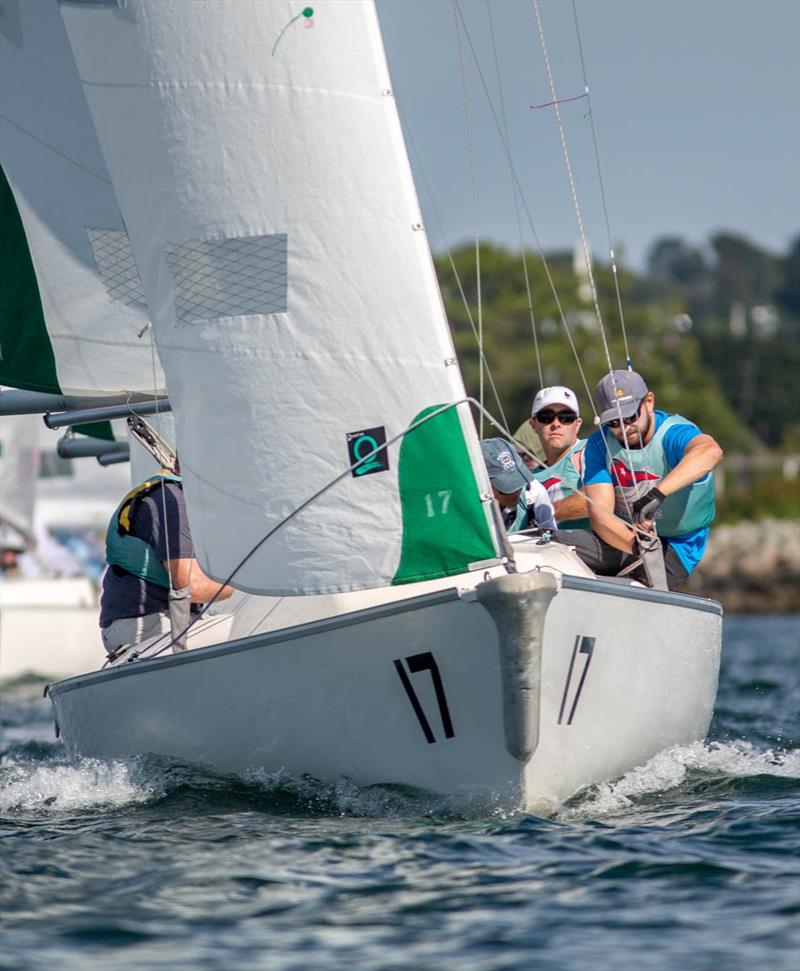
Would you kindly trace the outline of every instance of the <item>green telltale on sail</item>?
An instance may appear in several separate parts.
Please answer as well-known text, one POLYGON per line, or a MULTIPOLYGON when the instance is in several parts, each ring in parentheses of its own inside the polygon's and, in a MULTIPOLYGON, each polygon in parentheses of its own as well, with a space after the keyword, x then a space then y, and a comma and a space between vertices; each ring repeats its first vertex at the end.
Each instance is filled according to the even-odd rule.
POLYGON ((35 271, 22 222, 12 191, 5 174, 0 167, 0 384, 27 390, 57 394, 61 392, 56 371, 55 358, 47 330, 35 271))
MULTIPOLYGON (((403 527, 401 559, 392 583, 396 585, 466 572, 470 563, 493 558, 497 555, 457 412, 454 408, 445 411, 414 429, 403 438, 399 454, 398 475, 403 527)), ((423 410, 414 418, 415 423, 442 406, 436 405, 423 410)))

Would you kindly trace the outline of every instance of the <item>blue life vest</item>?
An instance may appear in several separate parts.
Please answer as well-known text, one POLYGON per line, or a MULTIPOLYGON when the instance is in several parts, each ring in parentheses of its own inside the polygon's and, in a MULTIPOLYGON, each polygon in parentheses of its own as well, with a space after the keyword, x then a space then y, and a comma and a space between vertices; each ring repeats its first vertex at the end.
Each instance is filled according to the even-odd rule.
MULTIPOLYGON (((615 514, 629 522, 628 509, 639 498, 647 494, 671 469, 666 457, 663 445, 664 435, 669 428, 688 421, 678 415, 670 415, 659 426, 650 441, 642 447, 628 450, 609 433, 606 438, 608 448, 607 467, 611 475, 615 493, 615 514)), ((710 526, 715 514, 715 485, 713 472, 709 472, 699 480, 668 496, 660 507, 661 517, 655 520, 657 534, 666 537, 674 537, 710 526)))
POLYGON ((138 504, 143 498, 164 482, 181 482, 181 477, 167 473, 159 473, 134 488, 126 495, 113 515, 106 534, 106 558, 109 566, 114 566, 142 579, 166 589, 170 589, 170 578, 159 557, 157 550, 150 544, 131 533, 133 515, 138 504))

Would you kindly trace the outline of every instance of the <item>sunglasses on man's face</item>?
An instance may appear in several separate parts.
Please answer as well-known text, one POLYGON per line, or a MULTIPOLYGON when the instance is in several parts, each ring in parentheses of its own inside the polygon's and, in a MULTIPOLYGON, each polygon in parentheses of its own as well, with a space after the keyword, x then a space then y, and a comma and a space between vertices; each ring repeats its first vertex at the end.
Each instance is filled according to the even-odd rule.
POLYGON ((561 412, 547 411, 543 410, 536 414, 536 420, 542 424, 548 425, 556 420, 565 425, 574 423, 578 418, 577 414, 570 412, 561 412))
MULTIPOLYGON (((635 413, 631 416, 625 417, 622 420, 625 426, 629 426, 635 424, 639 417, 640 417, 641 409, 643 402, 640 402, 635 413)), ((612 419, 605 423, 606 426, 612 429, 620 429, 620 419, 612 419)))

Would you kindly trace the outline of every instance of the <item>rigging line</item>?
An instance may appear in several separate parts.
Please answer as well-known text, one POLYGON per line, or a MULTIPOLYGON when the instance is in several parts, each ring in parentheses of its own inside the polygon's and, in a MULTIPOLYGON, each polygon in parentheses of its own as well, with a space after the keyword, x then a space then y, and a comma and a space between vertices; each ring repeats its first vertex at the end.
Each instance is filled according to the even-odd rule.
POLYGON ((77 161, 40 138, 24 127, 13 121, 6 115, 0 112, 0 116, 4 121, 53 153, 71 164, 77 168, 92 176, 106 184, 111 185, 111 180, 103 176, 77 161))
MULTIPOLYGON (((568 340, 592 411, 595 425, 600 426, 599 418, 583 367, 569 327, 567 323, 554 281, 529 209, 514 165, 509 146, 505 138, 482 70, 468 30, 462 18, 462 23, 490 109, 497 127, 500 138, 508 159, 511 172, 519 191, 519 197, 526 214, 532 234, 539 250, 540 258, 568 340)), ((632 518, 632 510, 627 497, 623 492, 622 497, 627 514, 632 518)), ((603 434, 602 440, 610 463, 612 459, 609 444, 603 434)), ((626 439, 625 448, 629 463, 632 466, 630 451, 626 439)), ((602 329, 602 321, 600 321, 603 338, 605 344, 605 333, 602 329)), ((538 7, 535 0, 534 4, 538 16, 538 7)), ((617 402, 618 410, 621 414, 621 408, 617 402)))
POLYGON ((632 360, 629 352, 626 328, 617 267, 602 169, 595 123, 594 122, 582 41, 575 0, 571 0, 584 87, 588 106, 588 114, 592 138, 608 244, 619 317, 623 340, 627 367, 632 370, 632 360))
POLYGON ((588 89, 582 94, 577 96, 553 100, 543 103, 530 105, 531 110, 537 110, 561 104, 570 103, 584 99, 588 99, 588 89))
MULTIPOLYGON (((159 405, 156 396, 156 384, 157 380, 156 363, 156 356, 152 322, 148 321, 147 328, 150 345, 153 386, 153 396, 156 400, 155 421, 157 429, 160 424, 159 405)), ((161 499, 164 528, 165 550, 168 562, 171 562, 169 538, 169 526, 166 505, 166 480, 162 479, 161 484, 161 499)), ((173 579, 171 571, 167 569, 170 593, 174 591, 173 579)))
MULTIPOLYGON (((462 39, 459 21, 463 21, 458 0, 453 0, 453 12, 457 41, 464 113, 473 220, 475 237, 476 285, 476 294, 478 325, 478 339, 480 352, 479 361, 479 399, 483 407, 484 401, 483 332, 483 317, 481 281, 480 247, 477 187, 469 105, 468 87, 465 68, 462 39)), ((479 425, 479 437, 483 439, 483 414, 481 413, 479 425)))
MULTIPOLYGON (((608 373, 613 377, 613 369, 606 331, 602 318, 592 264, 585 233, 568 151, 565 132, 558 105, 554 103, 554 110, 576 218, 598 324, 608 367, 608 373)), ((552 98, 557 101, 556 90, 540 13, 538 0, 533 0, 534 11, 549 85, 552 98)), ((627 513, 631 516, 631 510, 627 495, 622 491, 622 497, 627 513)), ((631 468, 632 460, 626 437, 624 435, 624 447, 631 468)), ((610 446, 603 434, 603 440, 609 462, 611 462, 610 446)), ((595 424, 600 425, 599 416, 595 409, 594 414, 595 424)), ((617 402, 618 412, 621 420, 621 408, 617 402)), ((591 398, 593 410, 594 403, 591 398)))
MULTIPOLYGON (((616 392, 617 386, 613 376, 614 366, 611 362, 611 352, 608 345, 608 338, 600 309, 600 304, 588 245, 573 175, 567 147, 567 138, 557 103, 552 107, 555 114, 568 181, 579 232, 595 310, 608 366, 608 371, 616 392)), ((556 101, 556 87, 547 47, 539 4, 539 0, 533 0, 533 7, 548 81, 552 98, 556 101)), ((628 466, 633 467, 630 449, 627 438, 623 435, 625 453, 628 459, 628 466)), ((633 518, 627 495, 623 490, 622 498, 627 514, 633 518)), ((603 442, 609 462, 611 464, 611 449, 603 433, 603 442)), ((617 410, 621 427, 625 428, 622 418, 622 408, 617 400, 617 410)), ((600 417, 595 409, 594 420, 596 425, 600 426, 600 417)), ((594 399, 591 404, 594 410, 594 399)))
POLYGON ((555 283, 528 205, 507 143, 503 135, 502 128, 470 35, 462 18, 462 24, 490 110, 497 128, 501 143, 509 161, 509 165, 530 230, 535 242, 541 263, 564 330, 575 360, 577 369, 595 417, 594 404, 585 373, 567 321, 555 283))
MULTIPOLYGON (((442 405, 416 421, 359 459, 332 479, 311 496, 294 509, 263 536, 240 561, 221 584, 220 589, 180 633, 153 653, 147 655, 148 659, 159 655, 178 641, 199 621, 216 601, 222 589, 230 584, 241 569, 263 545, 285 525, 346 477, 352 474, 353 470, 370 461, 378 454, 417 428, 445 412, 464 404, 469 404, 481 411, 491 425, 498 429, 511 443, 515 442, 514 436, 509 429, 495 419, 481 403, 471 396, 465 396, 464 398, 442 405)), ((141 655, 134 651, 128 661, 134 661, 141 655)), ((643 532, 634 523, 633 527, 637 532, 643 532)), ((588 503, 595 502, 584 495, 588 503)))
POLYGON ((595 281, 578 198, 566 141, 566 137, 557 101, 557 95, 540 13, 538 0, 533 0, 534 10, 549 86, 554 103, 553 108, 557 123, 563 156, 577 223, 596 314, 610 373, 613 369, 595 281))
MULTIPOLYGON (((338 483, 352 474, 353 470, 369 462, 382 451, 388 451, 388 447, 422 425, 455 407, 467 403, 477 406, 484 414, 490 417, 488 411, 470 395, 464 398, 442 405, 415 421, 409 426, 354 462, 294 509, 266 533, 249 551, 232 570, 213 597, 179 634, 153 654, 149 654, 148 658, 157 656, 180 640, 216 601, 223 588, 230 584, 241 569, 274 534, 338 483)), ((140 654, 134 653, 129 660, 134 662, 140 654)), ((500 537, 498 537, 498 546, 502 545, 500 537)))
POLYGON ((462 302, 484 365, 486 375, 493 393, 503 421, 506 421, 503 405, 485 353, 482 349, 478 337, 478 331, 462 283, 460 276, 450 249, 439 212, 425 172, 423 164, 407 119, 402 109, 398 103, 397 108, 409 143, 438 229, 444 244, 446 254, 457 285, 462 302))
MULTIPOLYGON (((533 306, 532 292, 522 229, 522 224, 516 187, 511 173, 511 181, 512 195, 515 212, 529 313, 540 387, 544 387, 543 371, 541 362, 535 316, 533 306)), ((503 129, 504 134, 510 150, 511 141, 507 121, 503 92, 502 79, 499 66, 494 28, 490 1, 486 0, 486 5, 489 23, 491 42, 496 74, 503 129)))
MULTIPOLYGON (((525 446, 521 442, 517 447, 517 442, 510 430, 499 422, 487 411, 486 414, 488 422, 501 432, 506 439, 516 447, 521 448, 529 456, 543 469, 548 467, 544 461, 536 456, 525 446)), ((638 524, 632 521, 628 524, 632 528, 638 541, 639 537, 648 537, 652 535, 649 531, 644 529, 638 524)), ((596 500, 590 499, 584 492, 580 492, 588 506, 596 504, 596 500)), ((604 435, 603 440, 610 460, 610 449, 604 435)), ((632 520, 630 506, 625 499, 626 508, 632 520)), ((471 404, 476 405, 475 400, 470 400, 471 404)))

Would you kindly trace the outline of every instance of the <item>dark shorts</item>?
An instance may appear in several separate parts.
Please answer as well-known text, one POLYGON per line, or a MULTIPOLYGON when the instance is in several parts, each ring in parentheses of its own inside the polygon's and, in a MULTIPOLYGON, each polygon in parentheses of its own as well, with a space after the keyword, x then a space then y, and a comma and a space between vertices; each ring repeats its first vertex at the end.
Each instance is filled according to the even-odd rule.
MULTIPOLYGON (((590 530, 557 530, 554 535, 555 540, 563 545, 575 547, 576 552, 587 566, 599 576, 615 576, 638 559, 637 556, 623 552, 609 545, 590 530)), ((682 562, 667 540, 662 538, 661 542, 664 550, 664 560, 669 590, 680 589, 689 574, 682 562)), ((641 565, 626 576, 646 583, 646 575, 641 565)))

